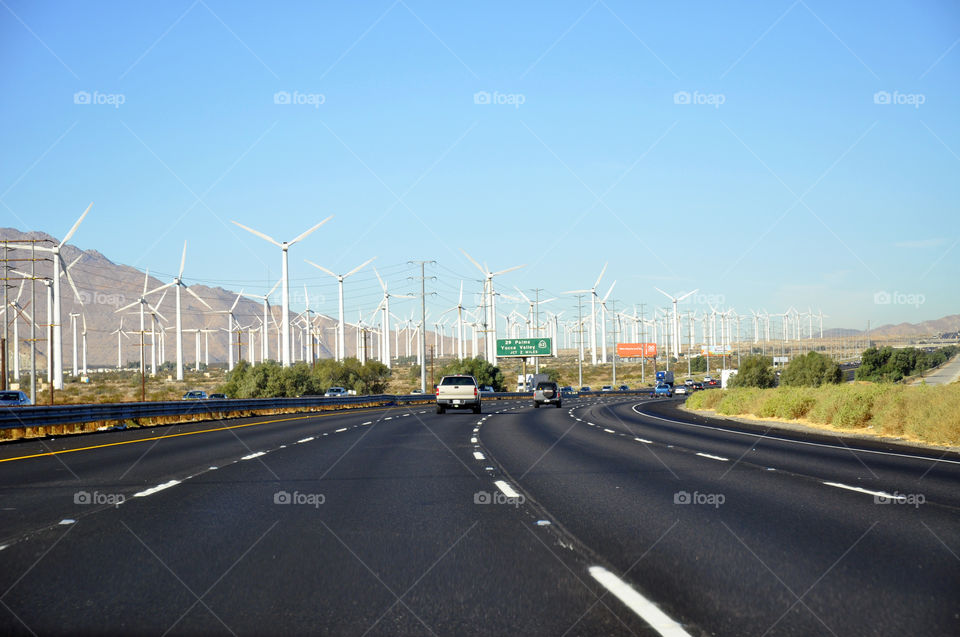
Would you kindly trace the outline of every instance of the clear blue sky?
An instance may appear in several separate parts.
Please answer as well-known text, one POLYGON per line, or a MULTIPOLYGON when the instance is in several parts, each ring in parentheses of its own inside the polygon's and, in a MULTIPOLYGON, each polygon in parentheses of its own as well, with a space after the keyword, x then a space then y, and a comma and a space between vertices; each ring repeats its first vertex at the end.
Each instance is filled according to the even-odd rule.
MULTIPOLYGON (((432 307, 455 305, 460 277, 480 276, 458 250, 462 247, 495 270, 528 263, 498 282, 498 289, 543 287, 548 295, 589 286, 609 260, 601 294, 615 279, 617 306, 666 305, 654 285, 675 293, 695 288, 737 310, 822 307, 828 327, 924 320, 958 312, 960 260, 960 6, 955 2, 881 2, 768 1, 751 3, 483 2, 240 3, 211 0, 154 3, 2 1, 0 8, 0 118, 0 224, 62 236, 90 201, 96 203, 72 243, 155 273, 174 272, 184 238, 189 240, 187 281, 263 292, 279 274, 279 250, 228 223, 232 218, 280 239, 291 239, 331 213, 334 219, 290 251, 294 286, 309 284, 327 314, 336 314, 335 282, 302 262, 306 257, 336 271, 347 271, 373 255, 395 292, 411 291, 409 259, 435 259, 432 307), (874 302, 879 291, 899 294, 888 304, 874 302)), ((348 280, 348 319, 373 310, 381 295, 370 271, 348 280)))

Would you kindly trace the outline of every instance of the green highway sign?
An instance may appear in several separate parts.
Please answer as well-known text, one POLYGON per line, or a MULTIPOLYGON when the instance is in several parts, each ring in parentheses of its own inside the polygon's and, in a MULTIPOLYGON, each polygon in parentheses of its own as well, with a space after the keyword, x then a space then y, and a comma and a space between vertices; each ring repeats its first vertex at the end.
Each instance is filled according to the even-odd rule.
POLYGON ((523 357, 552 356, 551 338, 521 338, 519 339, 497 339, 496 343, 497 357, 523 357))

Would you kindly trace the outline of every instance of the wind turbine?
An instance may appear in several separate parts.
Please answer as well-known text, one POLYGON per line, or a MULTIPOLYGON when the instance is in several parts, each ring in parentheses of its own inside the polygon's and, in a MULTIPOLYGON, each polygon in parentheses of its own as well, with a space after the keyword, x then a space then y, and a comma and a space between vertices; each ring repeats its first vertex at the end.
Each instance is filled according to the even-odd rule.
POLYGON ((464 329, 463 314, 464 308, 462 304, 463 296, 463 282, 461 279, 460 286, 460 290, 458 304, 444 311, 444 314, 455 309, 457 310, 457 349, 458 359, 462 360, 465 356, 464 335, 464 329))
POLYGON ((121 337, 124 336, 129 338, 129 335, 123 331, 123 318, 121 315, 121 319, 119 328, 110 334, 117 334, 117 368, 118 370, 122 368, 122 342, 121 337))
POLYGON ((291 363, 289 303, 288 248, 303 239, 334 217, 331 215, 289 242, 279 242, 267 235, 234 221, 232 223, 265 240, 281 248, 282 252, 282 266, 281 270, 282 290, 282 314, 281 318, 282 348, 281 357, 283 367, 289 367, 291 363))
POLYGON ((673 329, 673 347, 674 357, 679 361, 680 352, 679 335, 680 328, 677 308, 678 302, 685 299, 698 291, 698 289, 687 293, 678 297, 674 297, 660 289, 655 287, 656 290, 671 300, 673 305, 672 325, 673 329))
POLYGON ((597 363, 596 328, 596 301, 598 297, 596 291, 608 265, 606 262, 601 272, 593 286, 589 289, 567 291, 563 294, 584 294, 589 293, 591 297, 590 328, 590 343, 592 359, 592 363, 595 367, 597 363))
MULTIPOLYGON (((20 347, 19 330, 19 318, 22 317, 29 323, 33 321, 32 317, 26 311, 25 306, 20 305, 19 300, 21 296, 26 282, 22 281, 17 295, 14 300, 9 302, 9 307, 13 309, 13 350, 14 380, 20 381, 20 362, 19 351, 20 347)), ((3 312, 7 313, 7 308, 3 308, 3 312)))
POLYGON ((232 370, 234 366, 233 349, 233 323, 235 318, 233 312, 239 302, 240 298, 244 295, 242 289, 228 310, 224 310, 209 312, 207 313, 220 314, 226 314, 228 317, 228 326, 227 330, 228 336, 228 345, 227 349, 228 353, 228 371, 232 370))
POLYGON ((144 309, 145 305, 149 310, 157 309, 150 305, 146 298, 148 293, 147 289, 149 281, 149 271, 148 268, 145 272, 144 284, 141 295, 137 300, 114 311, 118 313, 139 305, 140 328, 139 332, 141 336, 140 361, 140 368, 141 374, 145 374, 145 360, 142 346, 145 332, 144 318, 144 309))
POLYGON ((262 350, 261 363, 269 359, 269 354, 268 321, 274 318, 270 309, 269 298, 280 284, 282 280, 278 280, 270 290, 264 296, 249 294, 245 295, 248 297, 263 300, 263 306, 262 333, 261 338, 262 350))
POLYGON ((497 365, 496 346, 496 337, 497 325, 495 305, 495 296, 493 282, 493 278, 518 269, 525 267, 526 264, 511 267, 494 273, 484 266, 483 267, 464 250, 461 247, 461 252, 471 261, 484 276, 484 291, 488 296, 489 300, 486 317, 487 322, 485 338, 487 347, 487 357, 489 362, 494 365, 497 365))
POLYGON ((146 294, 152 294, 171 287, 175 287, 176 297, 175 329, 176 337, 176 378, 179 382, 183 379, 182 323, 181 306, 181 288, 185 289, 192 296, 209 309, 213 309, 209 306, 210 305, 183 283, 183 275, 185 264, 187 242, 185 240, 184 244, 179 272, 172 282, 161 286, 146 294))
POLYGON ((607 364, 607 340, 606 333, 607 313, 606 302, 610 295, 616 283, 616 279, 611 285, 605 296, 599 302, 601 314, 601 360, 602 364, 607 364))
POLYGON ((60 277, 63 272, 78 298, 80 296, 70 275, 64 264, 61 249, 73 236, 81 223, 92 207, 92 201, 86 209, 59 243, 52 248, 43 248, 53 254, 54 264, 53 289, 53 340, 52 344, 53 376, 52 382, 55 390, 63 390, 62 346, 60 277))
POLYGON ((389 293, 387 284, 382 279, 375 267, 373 267, 374 272, 378 280, 383 291, 383 297, 381 302, 383 313, 383 323, 381 328, 383 335, 383 363, 389 368, 391 367, 390 334, 390 315, 389 302, 390 298, 414 298, 410 295, 398 295, 389 293))
POLYGON ((344 307, 343 284, 344 279, 354 274, 373 261, 377 257, 373 257, 345 274, 337 274, 309 260, 304 260, 309 264, 335 278, 338 282, 338 301, 339 317, 337 330, 338 340, 337 344, 336 361, 342 361, 345 357, 345 324, 344 307))

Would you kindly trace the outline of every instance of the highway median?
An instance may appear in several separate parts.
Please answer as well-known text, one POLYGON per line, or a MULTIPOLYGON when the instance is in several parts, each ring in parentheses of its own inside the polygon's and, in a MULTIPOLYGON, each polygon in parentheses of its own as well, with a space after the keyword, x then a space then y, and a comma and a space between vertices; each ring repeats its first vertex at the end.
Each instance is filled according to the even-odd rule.
POLYGON ((850 384, 815 387, 779 387, 770 389, 740 388, 696 392, 687 399, 685 408, 698 412, 710 412, 724 416, 753 418, 766 421, 795 423, 816 428, 906 440, 920 443, 947 446, 960 446, 960 383, 936 386, 924 385, 905 386, 897 384, 856 382, 850 384))

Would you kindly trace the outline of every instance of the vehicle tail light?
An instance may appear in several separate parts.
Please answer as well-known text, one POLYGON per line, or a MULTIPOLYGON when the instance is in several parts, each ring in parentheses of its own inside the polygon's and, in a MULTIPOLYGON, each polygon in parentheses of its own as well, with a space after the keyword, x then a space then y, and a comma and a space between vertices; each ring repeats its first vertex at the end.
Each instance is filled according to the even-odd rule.
POLYGON ((476 398, 479 394, 478 389, 477 387, 474 387, 474 395, 476 398))
POLYGON ((439 386, 435 388, 435 394, 438 398, 439 397, 439 386))

